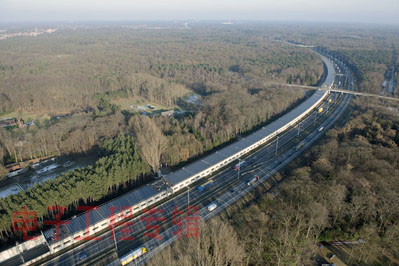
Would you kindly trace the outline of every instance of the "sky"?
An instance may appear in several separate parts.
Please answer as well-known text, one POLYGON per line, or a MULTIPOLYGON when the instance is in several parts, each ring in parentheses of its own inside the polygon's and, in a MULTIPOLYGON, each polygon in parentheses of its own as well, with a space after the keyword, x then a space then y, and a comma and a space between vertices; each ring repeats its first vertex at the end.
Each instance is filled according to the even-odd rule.
POLYGON ((363 23, 390 24, 399 24, 399 0, 0 0, 0 23, 48 22, 99 21, 132 21, 155 20, 224 20, 228 21, 241 20, 286 21, 323 22, 363 23))

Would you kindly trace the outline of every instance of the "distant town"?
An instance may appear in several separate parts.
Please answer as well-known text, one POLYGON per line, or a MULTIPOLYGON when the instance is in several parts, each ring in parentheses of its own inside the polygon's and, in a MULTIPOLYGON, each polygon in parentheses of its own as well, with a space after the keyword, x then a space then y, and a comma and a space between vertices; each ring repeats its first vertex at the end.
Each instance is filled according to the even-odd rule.
POLYGON ((49 34, 54 33, 57 29, 58 28, 50 29, 52 28, 39 30, 38 28, 35 28, 34 31, 18 32, 14 33, 0 32, 0 40, 6 39, 19 36, 34 37, 44 34, 49 34))

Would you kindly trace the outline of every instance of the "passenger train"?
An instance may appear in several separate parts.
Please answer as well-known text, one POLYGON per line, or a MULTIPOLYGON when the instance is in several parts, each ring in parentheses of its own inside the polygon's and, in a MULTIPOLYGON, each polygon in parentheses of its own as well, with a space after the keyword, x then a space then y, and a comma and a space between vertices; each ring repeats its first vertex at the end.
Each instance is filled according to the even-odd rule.
MULTIPOLYGON (((28 263, 34 263, 44 257, 71 246, 82 240, 86 236, 91 236, 105 230, 114 224, 138 213, 174 194, 178 193, 192 184, 209 176, 224 167, 233 163, 238 159, 271 140, 289 128, 296 125, 302 118, 311 113, 328 97, 329 91, 317 90, 315 93, 294 109, 268 125, 212 154, 205 157, 175 172, 168 174, 162 179, 165 184, 160 186, 154 183, 144 186, 103 204, 90 211, 90 219, 88 225, 86 212, 63 223, 62 235, 56 237, 56 231, 52 228, 43 232, 39 237, 26 241, 0 253, 0 263, 10 259, 22 257, 24 253, 28 257, 32 249, 37 256, 28 263)), ((146 247, 140 247, 120 259, 122 266, 147 253, 146 247)), ((198 187, 200 191, 211 185, 214 181, 210 180, 198 187)), ((323 61, 327 64, 329 70, 333 68, 330 61, 322 57, 323 61)), ((327 79, 333 81, 335 74, 329 71, 327 79)), ((248 180, 248 185, 253 184, 257 179, 248 180)), ((87 257, 92 255, 86 250, 87 257)), ((326 86, 331 87, 332 83, 326 86)))

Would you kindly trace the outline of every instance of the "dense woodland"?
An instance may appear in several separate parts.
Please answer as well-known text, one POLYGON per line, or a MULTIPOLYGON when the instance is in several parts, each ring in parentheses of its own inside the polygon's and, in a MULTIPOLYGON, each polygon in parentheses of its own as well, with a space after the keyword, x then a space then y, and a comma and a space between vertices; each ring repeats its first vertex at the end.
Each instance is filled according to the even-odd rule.
POLYGON ((284 181, 267 193, 263 188, 228 210, 222 217, 222 221, 212 221, 201 229, 201 234, 197 242, 196 238, 183 239, 161 253, 151 261, 149 265, 158 265, 160 261, 167 265, 315 265, 322 241, 356 241, 361 238, 365 244, 355 246, 353 251, 348 254, 345 262, 351 265, 397 265, 399 256, 399 135, 399 107, 387 102, 383 104, 358 98, 355 109, 345 126, 327 131, 327 137, 282 172, 277 174, 273 179, 284 181))
POLYGON ((11 226, 13 211, 20 209, 21 206, 27 206, 28 209, 33 210, 37 213, 38 221, 38 228, 43 228, 44 224, 44 218, 53 217, 54 213, 48 211, 48 206, 67 206, 68 210, 67 215, 76 212, 76 207, 80 205, 85 206, 100 202, 108 197, 117 195, 131 188, 149 181, 143 177, 149 174, 150 166, 142 160, 139 154, 134 137, 121 134, 115 138, 105 141, 101 148, 102 157, 92 166, 75 170, 71 172, 64 173, 53 181, 49 180, 45 182, 35 186, 27 191, 0 199, 0 221, 1 233, 3 240, 10 240, 17 236, 22 239, 21 232, 13 232, 11 226))
POLYGON ((62 29, 51 35, 38 36, 37 38, 16 38, 1 41, 0 61, 4 67, 0 69, 2 103, 1 111, 47 112, 64 113, 86 108, 94 105, 92 94, 108 92, 122 89, 128 91, 130 96, 140 95, 151 100, 169 102, 179 96, 178 92, 183 91, 175 81, 190 89, 197 89, 205 92, 225 90, 235 83, 242 85, 250 78, 262 78, 269 77, 278 80, 285 81, 291 76, 301 82, 312 79, 315 83, 321 74, 319 58, 311 52, 290 47, 282 47, 265 36, 269 32, 261 29, 251 33, 244 29, 208 28, 199 27, 194 30, 186 31, 167 29, 161 31, 122 29, 124 28, 76 29, 62 29))
MULTIPOLYGON (((360 39, 347 37, 352 35, 352 29, 347 29, 334 37, 319 28, 305 27, 304 31, 289 26, 251 25, 224 26, 194 24, 189 31, 168 26, 161 30, 112 27, 88 28, 64 28, 51 35, 43 35, 36 38, 15 38, 0 41, 0 116, 26 120, 36 116, 47 117, 35 120, 35 125, 27 127, 0 128, 0 176, 7 174, 3 165, 47 156, 82 155, 89 152, 98 154, 99 160, 95 165, 64 174, 54 180, 36 186, 32 189, 0 200, 0 230, 4 244, 21 237, 10 229, 12 212, 25 205, 37 211, 40 220, 53 215, 45 209, 50 205, 68 205, 70 217, 78 203, 97 204, 152 180, 151 173, 164 163, 174 167, 228 142, 249 131, 292 106, 304 96, 304 92, 276 85, 276 83, 316 84, 322 75, 323 65, 320 59, 309 50, 275 41, 276 38, 291 39, 332 49, 346 57, 357 77, 361 89, 374 92, 377 80, 390 65, 391 41, 395 40, 395 34, 388 32, 381 33, 385 39, 380 41, 380 33, 360 31, 360 39), (148 117, 123 108, 117 103, 122 99, 158 104, 170 109, 189 110, 176 118, 160 116, 148 117), (190 105, 181 99, 193 93, 200 95, 201 105, 190 105)), ((297 164, 300 168, 284 174, 287 178, 276 198, 268 196, 252 204, 250 208, 234 214, 221 225, 226 231, 219 237, 235 236, 248 246, 231 247, 237 255, 225 264, 268 264, 280 260, 280 264, 309 261, 314 243, 323 239, 354 238, 367 229, 375 229, 374 239, 377 247, 381 247, 387 229, 397 230, 391 218, 398 214, 393 210, 375 209, 378 199, 361 208, 353 199, 362 200, 355 189, 375 189, 364 192, 364 197, 379 195, 379 184, 388 190, 386 183, 377 184, 387 168, 377 167, 383 162, 394 171, 397 145, 397 118, 381 108, 360 105, 347 126, 330 132, 327 140, 309 153, 297 164), (369 177, 362 169, 362 164, 374 162, 376 179, 356 181, 369 177), (251 227, 240 227, 235 223, 244 217, 251 227), (305 182, 308 193, 298 190, 296 182, 305 182), (341 195, 334 204, 330 204, 330 196, 341 195), (355 213, 355 208, 359 215, 348 218, 347 213, 355 213), (356 161, 360 148, 363 161, 356 161), (322 214, 314 212, 319 206, 322 214), (257 252, 253 256, 249 247, 257 252), (289 239, 280 239, 284 234, 289 239), (382 121, 374 124, 378 117, 382 121), (298 201, 305 194, 304 201, 298 201)), ((221 256, 209 261, 224 261, 223 249, 217 252, 221 256)), ((214 246, 211 241, 227 241, 215 239, 205 240, 204 246, 214 246)), ((392 187, 394 200, 398 193, 392 187)), ((387 247, 383 252, 396 252, 387 247)), ((184 261, 190 260, 185 254, 184 261)))
MULTIPOLYGON (((27 129, 5 130, 0 128, 0 159, 4 164, 47 156, 56 156, 74 153, 89 152, 104 140, 116 136, 131 118, 121 114, 120 107, 111 103, 118 98, 134 99, 139 98, 152 103, 157 103, 174 108, 182 96, 195 92, 205 97, 207 101, 217 102, 221 93, 236 89, 243 95, 250 89, 272 89, 270 83, 316 84, 322 72, 322 65, 318 56, 306 49, 298 48, 275 41, 276 37, 324 47, 335 52, 350 65, 356 76, 360 90, 380 93, 385 71, 392 66, 392 44, 398 40, 394 30, 368 29, 345 27, 339 30, 331 26, 327 30, 308 25, 301 30, 287 25, 258 25, 229 27, 195 24, 190 31, 167 27, 162 30, 138 30, 116 27, 95 29, 91 28, 63 29, 52 35, 45 35, 34 38, 18 38, 3 40, 0 44, 0 111, 18 119, 38 115, 48 114, 48 119, 35 120, 36 125, 27 129)), ((288 97, 296 98, 298 94, 292 96, 290 92, 286 91, 288 97)), ((171 160, 172 165, 177 160, 171 160)), ((281 110, 287 106, 283 104, 281 110)))
POLYGON ((23 120, 30 113, 47 113, 51 119, 35 121, 35 126, 19 128, 0 128, 0 157, 4 164, 17 161, 23 166, 26 159, 96 152, 100 158, 95 165, 63 174, 53 181, 48 181, 27 191, 1 199, 1 221, 0 230, 4 240, 12 240, 19 237, 10 228, 13 211, 25 205, 30 209, 37 210, 40 221, 52 215, 46 208, 55 204, 69 206, 69 211, 65 218, 75 213, 75 206, 79 203, 97 204, 152 180, 151 175, 163 163, 173 166, 202 154, 229 141, 261 124, 292 106, 304 96, 304 92, 270 84, 270 81, 284 83, 288 80, 302 84, 316 83, 324 70, 321 60, 310 51, 298 50, 293 47, 284 47, 239 29, 233 30, 197 28, 196 32, 170 30, 166 32, 119 29, 62 30, 51 36, 43 36, 33 39, 11 39, 1 44, 6 52, 1 54, 4 63, 13 67, 5 68, 0 78, 4 80, 0 88, 7 99, 2 110, 23 120), (118 99, 136 99, 172 107, 181 104, 190 111, 176 118, 160 116, 149 117, 123 109, 116 103, 118 99), (201 104, 190 106, 182 101, 182 97, 193 92, 201 96, 201 104), (20 54, 18 61, 9 56, 15 53, 20 54), (21 86, 24 90, 17 90, 15 86, 21 86), (58 56, 65 52, 70 56, 58 56), (34 72, 29 69, 38 67, 34 72))
MULTIPOLYGON (((387 70, 392 69, 393 63, 393 46, 398 50, 399 38, 399 29, 396 27, 384 27, 369 25, 365 27, 350 25, 324 25, 320 26, 312 25, 307 25, 299 29, 298 27, 286 25, 279 38, 297 43, 325 47, 341 59, 350 67, 356 78, 358 90, 377 94, 381 94, 381 87, 387 70)), ((397 89, 394 96, 399 97, 397 89)))
MULTIPOLYGON (((180 120, 166 117, 150 118, 146 116, 134 115, 126 122, 122 114, 112 116, 121 119, 111 121, 113 128, 107 128, 120 135, 113 139, 106 139, 99 150, 101 157, 95 165, 86 169, 79 169, 62 175, 54 180, 36 186, 32 189, 0 200, 1 222, 0 226, 3 237, 14 236, 10 228, 13 211, 20 206, 27 206, 31 209, 37 210, 38 216, 43 220, 47 214, 46 206, 59 205, 69 205, 72 214, 78 202, 94 204, 104 199, 124 192, 123 186, 130 182, 129 188, 133 188, 151 180, 148 176, 142 176, 150 174, 150 169, 158 169, 160 161, 176 165, 235 138, 237 134, 246 132, 255 126, 268 120, 272 115, 281 112, 304 93, 297 90, 297 97, 288 98, 289 90, 279 89, 261 89, 252 95, 246 92, 234 91, 220 93, 219 99, 209 100, 209 105, 201 109, 192 117, 187 117, 180 120), (104 150, 116 153, 109 156, 105 156, 104 150), (41 198, 46 195, 45 199, 41 198)), ((99 134, 107 129, 103 127, 95 128, 93 124, 86 134, 99 134)), ((44 142, 39 147, 47 150, 52 145, 57 150, 57 144, 53 142, 44 142)), ((63 133, 56 125, 52 134, 54 141, 63 133)), ((73 117, 68 120, 76 126, 85 121, 73 117)), ((76 145, 83 145, 77 136, 76 145)))
POLYGON ((376 94, 380 94, 382 89, 382 84, 385 78, 385 73, 388 68, 392 68, 392 49, 386 50, 374 50, 370 48, 366 50, 358 50, 354 49, 348 50, 337 50, 336 53, 340 58, 350 66, 358 82, 359 90, 376 94))
MULTIPOLYGON (((104 139, 115 137, 119 132, 124 132, 132 113, 113 103, 119 99, 138 99, 173 109, 180 103, 182 97, 191 93, 197 93, 204 98, 198 115, 195 109, 191 116, 204 120, 204 115, 219 116, 215 107, 221 99, 235 103, 226 102, 224 106, 243 114, 240 125, 234 125, 235 129, 227 129, 226 136, 214 136, 215 127, 222 128, 220 124, 200 129, 206 148, 229 139, 232 134, 250 128, 259 121, 265 121, 268 117, 281 111, 301 96, 300 92, 273 88, 270 82, 309 84, 316 84, 323 71, 321 60, 312 52, 275 43, 268 35, 269 28, 255 28, 251 31, 244 27, 232 28, 198 26, 191 30, 168 28, 161 30, 136 30, 118 27, 62 29, 51 35, 43 35, 36 38, 11 38, 0 42, 0 104, 0 115, 28 122, 36 116, 46 118, 34 120, 35 125, 28 128, 0 129, 0 159, 4 164, 48 156, 56 156, 88 152, 100 145, 104 139), (259 91, 261 99, 269 101, 268 105, 255 112, 252 118, 243 108, 257 108, 248 106, 259 103, 252 90, 259 91), (233 92, 239 92, 244 103, 234 99, 233 92), (271 93, 279 98, 267 95, 263 90, 271 93)), ((166 160, 172 164, 180 160, 178 154, 166 155, 166 160)), ((183 157, 191 157, 205 149, 198 149, 183 157)), ((164 126, 174 128, 175 120, 164 126)), ((193 123, 185 120, 184 125, 193 123)))

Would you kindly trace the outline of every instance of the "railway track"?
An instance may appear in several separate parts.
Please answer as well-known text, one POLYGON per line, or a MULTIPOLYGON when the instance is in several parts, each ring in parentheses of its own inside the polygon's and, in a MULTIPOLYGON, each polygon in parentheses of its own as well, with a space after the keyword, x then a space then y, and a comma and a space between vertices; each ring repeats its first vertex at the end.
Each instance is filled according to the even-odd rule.
MULTIPOLYGON (((236 175, 236 171, 231 170, 231 165, 221 170, 219 174, 214 175, 213 180, 224 180, 215 184, 204 193, 196 198, 192 193, 190 204, 199 207, 204 207, 219 196, 225 193, 240 182, 245 182, 245 178, 253 172, 261 170, 263 166, 269 164, 278 158, 280 154, 284 154, 306 138, 308 134, 318 128, 321 123, 327 119, 332 111, 339 107, 343 97, 338 97, 334 103, 326 107, 326 111, 314 118, 315 114, 314 111, 301 121, 301 135, 298 139, 296 129, 292 127, 278 137, 280 143, 277 156, 269 154, 271 149, 272 151, 275 140, 271 140, 268 144, 259 148, 250 155, 245 158, 254 158, 243 170, 240 180, 230 177, 236 175)), ((145 231, 143 227, 142 230, 134 234, 135 241, 119 241, 117 245, 111 242, 108 243, 107 248, 93 254, 94 259, 85 259, 81 261, 75 261, 76 264, 83 265, 101 264, 102 258, 106 259, 117 254, 122 255, 127 253, 132 249, 141 245, 146 242, 145 231), (116 245, 118 251, 116 254, 116 245)), ((170 212, 173 210, 172 206, 177 206, 181 201, 181 197, 185 198, 185 191, 181 195, 164 203, 175 203, 168 206, 159 206, 160 209, 164 208, 168 214, 165 216, 166 220, 158 225, 165 231, 171 224, 173 214, 170 212)), ((68 265, 71 261, 61 259, 54 263, 50 262, 45 265, 68 265)), ((178 210, 184 210, 186 206, 182 205, 178 210)), ((120 231, 115 233, 117 238, 120 234, 120 231)), ((102 235, 110 237, 109 232, 102 235)), ((323 102, 324 107, 327 104, 323 102)), ((135 217, 133 220, 139 218, 135 217)), ((204 179, 201 183, 205 182, 204 179)))

